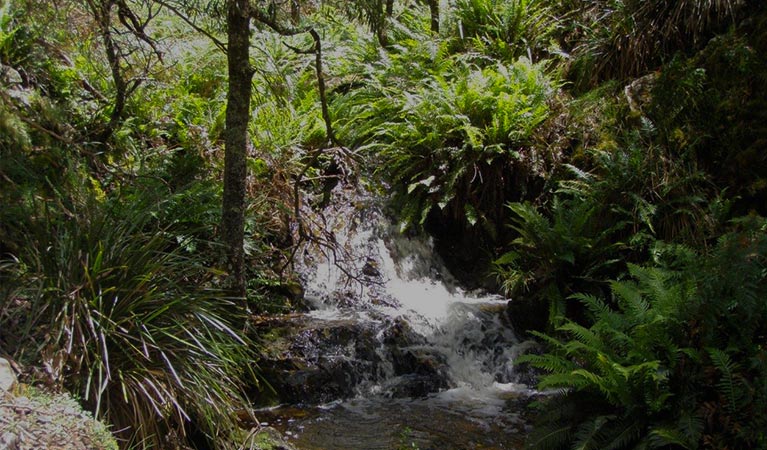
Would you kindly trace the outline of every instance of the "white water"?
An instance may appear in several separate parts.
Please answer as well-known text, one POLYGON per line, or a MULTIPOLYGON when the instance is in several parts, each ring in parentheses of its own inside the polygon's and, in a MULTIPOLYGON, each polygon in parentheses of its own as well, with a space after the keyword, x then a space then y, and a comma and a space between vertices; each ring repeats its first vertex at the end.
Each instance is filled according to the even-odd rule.
MULTIPOLYGON (((390 222, 372 200, 356 197, 353 201, 347 198, 334 204, 355 206, 331 208, 322 219, 333 233, 333 238, 343 249, 334 253, 318 247, 305 251, 306 298, 314 309, 310 314, 317 319, 352 319, 363 321, 404 320, 411 329, 426 339, 423 350, 439 353, 445 359, 450 389, 436 394, 447 400, 461 399, 495 411, 511 393, 518 395, 529 391, 527 386, 514 383, 514 359, 522 348, 512 330, 502 321, 506 301, 499 296, 468 292, 460 288, 435 253, 430 239, 422 237, 406 237, 398 232, 398 227, 390 222)), ((374 386, 369 390, 374 393, 380 391, 380 386, 374 386)))
MULTIPOLYGON (((505 321, 505 300, 496 296, 464 291, 458 285, 435 253, 431 241, 422 237, 409 238, 397 232, 398 228, 387 220, 375 201, 362 195, 336 189, 334 199, 322 215, 306 215, 308 219, 330 231, 324 238, 337 244, 332 251, 325 247, 313 246, 302 252, 302 269, 312 325, 322 329, 324 324, 351 323, 360 324, 378 339, 375 364, 353 364, 373 368, 368 378, 356 387, 357 397, 318 405, 287 405, 263 411, 261 420, 281 429, 300 450, 387 450, 409 448, 452 450, 480 448, 488 450, 520 449, 527 429, 522 408, 532 391, 526 385, 515 382, 514 359, 523 347, 505 321)), ((355 344, 344 344, 346 358, 359 358, 355 344)))

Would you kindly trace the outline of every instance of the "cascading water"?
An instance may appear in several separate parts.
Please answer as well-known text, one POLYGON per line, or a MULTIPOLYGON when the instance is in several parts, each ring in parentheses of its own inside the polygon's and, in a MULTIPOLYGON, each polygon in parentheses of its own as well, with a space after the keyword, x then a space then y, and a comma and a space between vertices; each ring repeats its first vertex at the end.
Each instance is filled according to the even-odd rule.
POLYGON ((370 198, 356 196, 351 199, 347 192, 321 217, 336 249, 316 248, 305 250, 303 260, 306 276, 306 299, 311 309, 307 316, 313 327, 335 329, 327 334, 338 335, 338 323, 368 329, 370 351, 360 351, 359 339, 353 338, 333 348, 333 357, 355 362, 343 366, 356 373, 344 376, 345 381, 354 385, 350 398, 303 406, 299 414, 295 408, 273 409, 266 417, 291 435, 300 449, 379 449, 418 448, 463 449, 474 448, 495 449, 520 448, 524 425, 519 416, 519 404, 532 393, 527 386, 518 382, 513 364, 516 354, 523 348, 505 320, 505 300, 496 296, 465 292, 448 273, 428 239, 406 237, 399 233, 370 198))

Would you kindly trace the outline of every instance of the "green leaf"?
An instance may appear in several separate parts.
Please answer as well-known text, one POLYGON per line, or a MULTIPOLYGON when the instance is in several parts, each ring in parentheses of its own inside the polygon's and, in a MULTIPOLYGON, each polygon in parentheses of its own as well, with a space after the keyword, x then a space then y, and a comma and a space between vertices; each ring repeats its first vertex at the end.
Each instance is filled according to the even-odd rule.
POLYGON ((477 212, 473 206, 468 203, 464 205, 465 216, 469 224, 472 226, 476 225, 479 219, 478 216, 477 212))

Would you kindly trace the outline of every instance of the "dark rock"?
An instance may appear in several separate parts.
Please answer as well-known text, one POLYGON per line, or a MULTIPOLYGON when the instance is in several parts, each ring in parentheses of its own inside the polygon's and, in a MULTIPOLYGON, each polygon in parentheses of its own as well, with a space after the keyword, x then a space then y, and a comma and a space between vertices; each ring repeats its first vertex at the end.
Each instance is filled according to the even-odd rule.
POLYGON ((400 317, 399 317, 384 331, 383 338, 383 342, 389 347, 409 347, 415 345, 426 344, 426 339, 422 336, 414 331, 407 321, 400 317))
POLYGON ((289 443, 281 433, 275 429, 270 427, 262 427, 257 433, 253 434, 243 447, 244 448, 254 448, 258 450, 296 450, 296 447, 289 443))
POLYGON ((415 398, 424 397, 449 387, 445 378, 436 378, 429 375, 407 374, 389 380, 382 388, 382 395, 386 397, 395 398, 402 398, 411 397, 415 398))
POLYGON ((373 258, 368 258, 365 264, 362 269, 362 273, 370 277, 379 277, 381 276, 380 272, 377 268, 378 264, 373 258))
MULTIPOLYGON (((404 319, 388 320, 383 318, 381 322, 363 322, 352 320, 320 320, 305 316, 284 316, 283 321, 267 320, 264 325, 263 345, 265 349, 258 368, 266 384, 274 388, 275 396, 269 399, 274 403, 313 404, 353 397, 368 384, 373 385, 393 375, 396 379, 383 388, 384 394, 395 397, 412 396, 420 397, 447 388, 448 380, 445 356, 436 349, 426 345, 426 339, 413 330, 404 319)), ((265 400, 269 396, 261 395, 265 400)))
POLYGON ((542 332, 546 331, 548 324, 548 306, 547 302, 541 301, 539 299, 523 297, 508 301, 507 310, 508 318, 514 331, 521 337, 530 335, 529 331, 538 331, 542 332))
POLYGON ((271 327, 283 327, 277 334, 272 329, 272 340, 263 344, 268 348, 259 365, 264 380, 276 391, 279 403, 321 403, 354 396, 359 385, 376 377, 381 359, 377 352, 380 342, 376 339, 377 329, 370 324, 347 320, 324 321, 307 318, 294 317, 281 324, 272 323, 271 327))

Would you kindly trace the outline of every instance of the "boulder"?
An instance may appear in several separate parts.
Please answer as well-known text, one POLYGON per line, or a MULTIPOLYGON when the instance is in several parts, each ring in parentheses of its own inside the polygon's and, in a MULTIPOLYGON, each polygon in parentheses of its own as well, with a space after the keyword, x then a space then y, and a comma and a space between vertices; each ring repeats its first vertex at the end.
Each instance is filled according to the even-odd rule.
POLYGON ((23 84, 23 79, 21 75, 17 70, 12 67, 0 64, 0 81, 7 86, 14 86, 23 84))
POLYGON ((12 390, 17 381, 16 376, 13 370, 9 361, 3 358, 0 358, 0 393, 7 392, 12 390))
POLYGON ((266 383, 274 389, 277 398, 268 399, 265 394, 260 397, 273 402, 301 404, 326 402, 355 396, 357 386, 376 377, 381 360, 377 352, 380 342, 376 339, 377 329, 372 324, 350 320, 318 320, 307 316, 293 315, 268 321, 269 332, 260 336, 265 351, 259 366, 260 373, 266 383))

